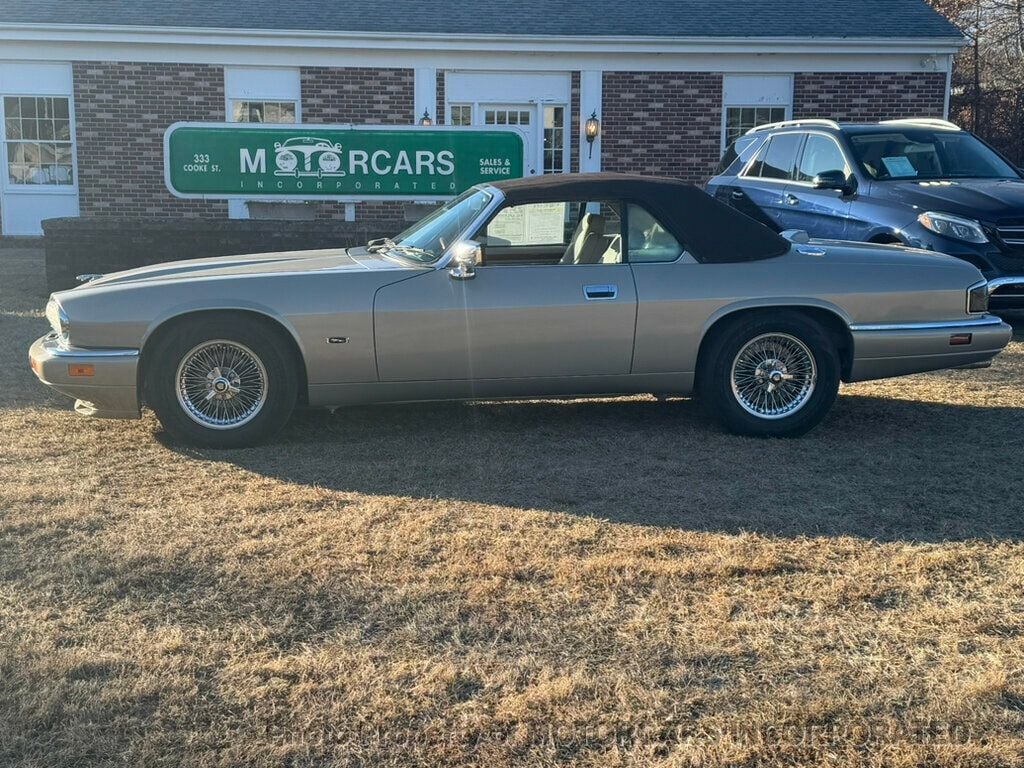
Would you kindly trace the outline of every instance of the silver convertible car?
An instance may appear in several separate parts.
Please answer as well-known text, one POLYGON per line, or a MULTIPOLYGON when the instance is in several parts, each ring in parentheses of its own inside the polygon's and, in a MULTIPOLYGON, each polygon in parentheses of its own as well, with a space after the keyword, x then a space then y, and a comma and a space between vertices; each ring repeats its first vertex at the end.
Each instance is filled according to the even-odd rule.
POLYGON ((399 401, 631 394, 697 394, 727 429, 750 436, 796 436, 819 424, 835 400, 839 384, 940 369, 988 365, 1012 337, 1010 327, 987 312, 988 288, 979 271, 962 260, 898 247, 808 240, 798 232, 782 237, 685 183, 664 179, 596 174, 553 176, 474 187, 401 234, 359 248, 215 258, 168 263, 112 274, 52 296, 46 311, 53 330, 31 346, 31 367, 44 383, 76 400, 79 414, 134 419, 146 403, 174 439, 207 446, 237 448, 269 437, 286 423, 294 408, 399 401))

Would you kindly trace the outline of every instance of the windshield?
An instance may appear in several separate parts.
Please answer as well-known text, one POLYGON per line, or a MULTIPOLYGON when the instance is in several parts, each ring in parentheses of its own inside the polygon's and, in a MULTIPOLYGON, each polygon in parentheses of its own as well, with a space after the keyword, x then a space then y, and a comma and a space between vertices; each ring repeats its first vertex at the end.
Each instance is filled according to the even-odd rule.
POLYGON ((438 260, 452 243, 457 239, 478 216, 494 197, 490 192, 480 189, 471 189, 449 202, 394 238, 391 248, 385 248, 390 253, 420 263, 432 263, 438 260))
POLYGON ((1015 169, 970 133, 917 129, 906 129, 883 133, 875 132, 849 135, 849 140, 857 162, 870 177, 877 180, 894 180, 899 179, 932 180, 956 178, 1020 178, 1015 169))

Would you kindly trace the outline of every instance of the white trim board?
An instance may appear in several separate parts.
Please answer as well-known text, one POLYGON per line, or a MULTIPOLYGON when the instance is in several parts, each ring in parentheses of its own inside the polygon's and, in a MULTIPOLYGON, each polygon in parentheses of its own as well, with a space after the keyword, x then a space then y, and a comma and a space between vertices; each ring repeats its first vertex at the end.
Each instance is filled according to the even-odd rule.
POLYGON ((0 38, 5 58, 24 60, 128 61, 279 66, 363 66, 414 68, 547 70, 748 71, 917 71, 946 70, 962 42, 952 38, 868 39, 790 38, 677 38, 516 36, 512 35, 477 36, 370 34, 288 31, 62 25, 0 24, 0 38))
POLYGON ((174 44, 115 44, 6 41, 0 35, 0 48, 4 59, 18 61, 186 63, 226 66, 256 66, 289 67, 294 66, 465 69, 543 72, 585 70, 750 73, 835 72, 914 72, 949 71, 953 54, 931 52, 923 53, 880 53, 794 52, 763 54, 722 51, 664 54, 618 52, 590 53, 551 52, 543 53, 482 51, 371 49, 285 47, 260 49, 227 45, 197 46, 174 44))

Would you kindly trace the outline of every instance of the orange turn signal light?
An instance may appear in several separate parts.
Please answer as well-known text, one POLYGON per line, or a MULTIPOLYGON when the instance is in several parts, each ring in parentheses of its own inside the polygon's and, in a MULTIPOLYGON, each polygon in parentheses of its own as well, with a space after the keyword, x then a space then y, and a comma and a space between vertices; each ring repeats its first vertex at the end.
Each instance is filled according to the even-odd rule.
POLYGON ((950 345, 952 346, 971 345, 973 338, 973 334, 969 333, 964 333, 962 334, 955 334, 950 336, 950 345))
POLYGON ((93 377, 95 372, 94 365, 90 364, 68 364, 68 375, 72 377, 93 377))

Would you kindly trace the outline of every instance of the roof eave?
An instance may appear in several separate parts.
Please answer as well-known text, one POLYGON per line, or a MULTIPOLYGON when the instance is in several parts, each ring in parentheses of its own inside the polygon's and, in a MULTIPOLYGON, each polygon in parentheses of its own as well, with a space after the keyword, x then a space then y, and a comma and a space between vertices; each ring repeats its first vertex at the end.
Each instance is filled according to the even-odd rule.
POLYGON ((726 53, 775 52, 904 53, 917 52, 939 54, 954 53, 969 42, 962 35, 891 37, 690 37, 596 35, 580 36, 352 32, 338 31, 209 27, 136 26, 129 25, 0 23, 0 40, 51 42, 172 43, 199 45, 210 44, 247 46, 262 45, 354 48, 400 41, 406 49, 530 51, 607 50, 608 44, 615 44, 617 53, 704 53, 715 51, 726 53))

